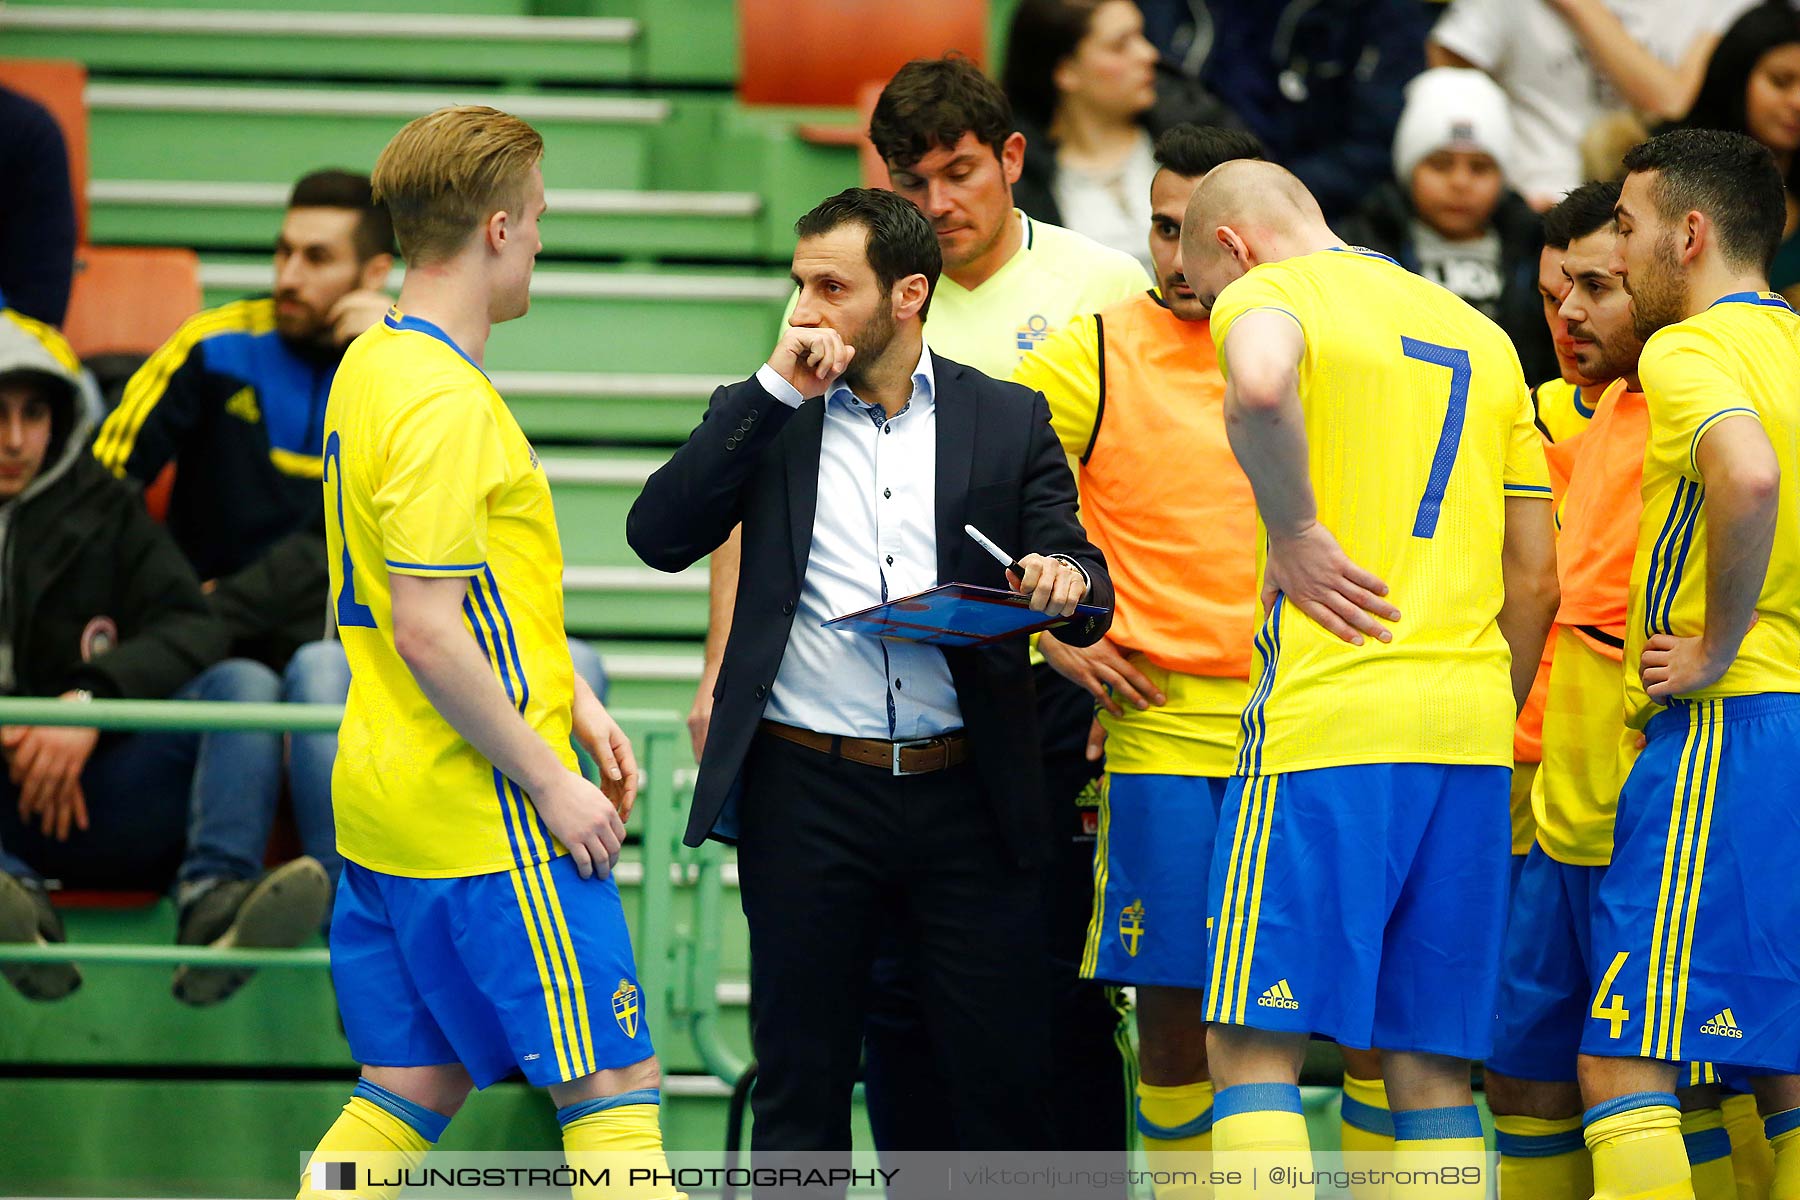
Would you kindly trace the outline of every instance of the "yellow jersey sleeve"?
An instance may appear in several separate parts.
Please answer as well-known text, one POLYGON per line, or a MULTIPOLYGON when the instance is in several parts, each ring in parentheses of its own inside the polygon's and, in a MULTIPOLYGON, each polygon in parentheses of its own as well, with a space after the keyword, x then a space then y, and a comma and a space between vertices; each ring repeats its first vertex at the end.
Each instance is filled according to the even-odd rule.
POLYGON ((1093 313, 1075 317, 1023 359, 1013 374, 1013 381, 1044 394, 1050 409, 1052 427, 1070 460, 1078 461, 1086 455, 1093 441, 1103 382, 1100 371, 1100 343, 1098 319, 1093 313))
POLYGON ((1718 682, 1680 698, 1694 700, 1753 694, 1800 692, 1800 510, 1793 481, 1800 478, 1800 402, 1793 382, 1800 377, 1800 318, 1785 304, 1763 293, 1726 297, 1684 321, 1658 331, 1646 343, 1639 365, 1651 429, 1642 478, 1643 507, 1633 565, 1625 654, 1626 700, 1631 725, 1640 726, 1656 711, 1635 668, 1647 639, 1661 633, 1690 638, 1706 631, 1711 516, 1704 482, 1697 468, 1697 446, 1710 429, 1734 416, 1757 419, 1780 466, 1781 494, 1769 563, 1755 609, 1760 620, 1747 631, 1729 668, 1718 682))
POLYGON ((1553 495, 1542 438, 1535 424, 1535 411, 1529 391, 1525 389, 1522 374, 1520 378, 1518 411, 1513 421, 1507 446, 1503 477, 1503 491, 1510 498, 1539 498, 1552 501, 1553 495))
POLYGON ((445 389, 431 392, 402 411, 388 429, 383 475, 373 492, 373 507, 389 572, 429 576, 467 575, 479 572, 488 561, 488 517, 491 497, 506 483, 505 450, 487 398, 467 390, 445 389))
POLYGON ((1588 394, 1584 388, 1557 378, 1539 384, 1531 393, 1540 431, 1554 444, 1570 440, 1585 430, 1596 412, 1600 397, 1588 394))
POLYGON ((1685 321, 1656 333, 1645 346, 1640 361, 1640 374, 1650 411, 1653 456, 1695 482, 1701 481, 1695 456, 1701 437, 1719 421, 1734 415, 1762 419, 1730 367, 1735 355, 1712 328, 1685 321))
POLYGON ((1218 353, 1219 368, 1228 381, 1230 374, 1225 349, 1226 340, 1236 321, 1249 312, 1267 309, 1284 313, 1305 329, 1300 303, 1284 288, 1281 273, 1265 270, 1253 270, 1227 286, 1217 297, 1211 314, 1210 327, 1218 353))

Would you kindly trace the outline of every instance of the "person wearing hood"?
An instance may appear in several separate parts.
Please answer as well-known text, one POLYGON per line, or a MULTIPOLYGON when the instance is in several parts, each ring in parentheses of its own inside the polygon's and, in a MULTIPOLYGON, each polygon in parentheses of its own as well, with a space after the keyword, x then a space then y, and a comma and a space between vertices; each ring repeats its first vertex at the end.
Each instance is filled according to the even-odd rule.
POLYGON ((1410 269, 1447 288, 1503 327, 1513 342, 1529 380, 1555 376, 1557 366, 1544 324, 1536 288, 1542 237, 1540 220, 1524 199, 1507 186, 1515 141, 1505 95, 1490 78, 1476 70, 1445 67, 1426 71, 1409 84, 1393 147, 1394 180, 1373 191, 1355 218, 1340 227, 1346 241, 1389 255, 1410 269))
MULTIPOLYGON (((73 705, 96 699, 275 700, 280 682, 261 664, 222 659, 228 632, 208 608, 194 573, 170 536, 148 516, 135 493, 86 453, 87 430, 72 353, 55 332, 0 320, 0 695, 55 697, 73 705)), ((80 888, 158 888, 177 878, 178 944, 289 947, 317 928, 325 900, 325 873, 316 861, 303 857, 261 877, 261 864, 279 793, 280 735, 170 731, 112 735, 82 727, 6 726, 0 733, 0 942, 61 942, 62 926, 47 897, 46 877, 80 888)), ((28 999, 60 999, 80 985, 80 971, 71 963, 19 963, 0 971, 28 999)), ((189 1004, 215 1003, 240 987, 248 972, 181 967, 175 972, 174 993, 189 1004)))

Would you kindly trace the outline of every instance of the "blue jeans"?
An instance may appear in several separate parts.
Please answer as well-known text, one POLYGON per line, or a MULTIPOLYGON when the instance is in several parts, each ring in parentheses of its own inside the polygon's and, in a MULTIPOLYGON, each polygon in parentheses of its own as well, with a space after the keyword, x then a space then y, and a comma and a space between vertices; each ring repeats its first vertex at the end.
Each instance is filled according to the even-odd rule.
MULTIPOLYGON (((73 887, 162 890, 171 883, 214 877, 249 879, 260 873, 279 796, 281 739, 279 734, 170 731, 103 736, 80 777, 90 823, 86 831, 72 830, 65 843, 42 834, 36 824, 26 827, 17 815, 18 789, 0 774, 0 871, 26 879, 56 878, 73 887)), ((280 682, 270 669, 249 660, 232 659, 213 665, 169 698, 179 700, 274 702, 279 698, 280 682)))
MULTIPOLYGON (((337 746, 336 734, 296 734, 291 738, 289 756, 289 786, 302 849, 324 865, 335 887, 343 862, 337 851, 331 801, 331 777, 337 746)), ((327 640, 302 645, 290 661, 281 680, 280 697, 284 702, 342 704, 347 696, 351 677, 341 641, 327 640)), ((569 647, 574 671, 604 700, 608 682, 598 655, 587 641, 570 640, 569 647)))

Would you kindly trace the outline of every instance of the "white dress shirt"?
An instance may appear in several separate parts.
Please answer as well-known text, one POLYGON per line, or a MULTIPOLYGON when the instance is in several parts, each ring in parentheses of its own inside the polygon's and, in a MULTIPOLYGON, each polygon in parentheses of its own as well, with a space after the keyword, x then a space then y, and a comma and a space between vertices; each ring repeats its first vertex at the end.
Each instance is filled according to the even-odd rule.
MULTIPOLYGON (((826 394, 811 549, 786 649, 765 710, 766 719, 827 734, 894 740, 925 738, 962 728, 960 705, 941 649, 820 627, 827 620, 939 584, 935 518, 936 417, 935 378, 930 350, 922 347, 908 403, 892 418, 839 383, 826 394)), ((801 393, 765 363, 755 378, 771 396, 796 409, 804 402, 801 393)))

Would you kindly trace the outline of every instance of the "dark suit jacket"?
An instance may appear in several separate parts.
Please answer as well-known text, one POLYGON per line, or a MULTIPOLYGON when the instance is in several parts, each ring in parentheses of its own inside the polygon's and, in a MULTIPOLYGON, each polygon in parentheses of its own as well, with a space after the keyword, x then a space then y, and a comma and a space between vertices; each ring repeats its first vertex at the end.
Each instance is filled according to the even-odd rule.
MULTIPOLYGON (((705 418, 674 457, 650 477, 627 518, 627 541, 646 564, 664 571, 684 570, 723 543, 735 525, 743 523, 743 568, 686 837, 689 846, 715 835, 721 814, 735 800, 745 760, 785 651, 811 549, 824 409, 822 397, 792 408, 771 396, 753 379, 715 390, 705 418)), ((936 526, 939 581, 1005 587, 1003 568, 962 532, 967 521, 1015 553, 1063 554, 1079 563, 1090 577, 1089 603, 1110 609, 1114 598, 1103 558, 1077 520, 1076 488, 1042 394, 989 377, 934 354, 936 421, 936 526)), ((980 648, 945 650, 976 766, 1010 850, 1021 864, 1042 862, 1049 848, 1034 694, 1025 638, 980 648)), ((1111 616, 1075 619, 1056 633, 1072 645, 1089 645, 1105 634, 1111 616)))

